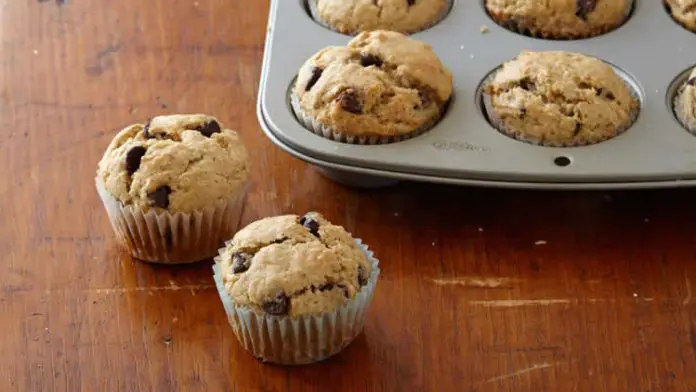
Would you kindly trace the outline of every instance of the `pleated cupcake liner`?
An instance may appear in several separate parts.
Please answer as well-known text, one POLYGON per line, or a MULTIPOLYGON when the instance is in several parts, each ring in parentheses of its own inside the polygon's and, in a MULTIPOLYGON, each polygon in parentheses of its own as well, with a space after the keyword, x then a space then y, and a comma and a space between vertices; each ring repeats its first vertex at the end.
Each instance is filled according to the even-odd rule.
POLYGON ((189 213, 148 210, 135 206, 124 205, 106 189, 102 181, 95 178, 97 190, 106 210, 117 239, 128 248, 132 256, 143 261, 165 264, 179 264, 196 262, 216 255, 219 248, 225 241, 233 236, 238 228, 249 186, 248 181, 240 192, 229 198, 220 200, 206 208, 189 213))
POLYGON ((333 141, 350 144, 365 145, 377 145, 395 143, 407 140, 421 135, 432 129, 443 117, 445 110, 441 110, 440 115, 413 131, 402 135, 352 135, 336 130, 333 128, 323 125, 312 116, 302 110, 298 99, 293 92, 290 98, 292 108, 298 121, 308 130, 317 135, 333 141))
POLYGON ((221 256, 225 249, 219 249, 220 256, 215 257, 214 278, 219 294, 232 329, 240 344, 254 357, 264 362, 286 365, 302 365, 322 361, 338 353, 354 341, 363 329, 365 316, 372 299, 380 273, 379 262, 360 238, 355 240, 364 252, 372 268, 367 285, 361 288, 352 299, 336 310, 315 315, 285 316, 269 315, 246 306, 237 305, 225 289, 220 269, 221 256))

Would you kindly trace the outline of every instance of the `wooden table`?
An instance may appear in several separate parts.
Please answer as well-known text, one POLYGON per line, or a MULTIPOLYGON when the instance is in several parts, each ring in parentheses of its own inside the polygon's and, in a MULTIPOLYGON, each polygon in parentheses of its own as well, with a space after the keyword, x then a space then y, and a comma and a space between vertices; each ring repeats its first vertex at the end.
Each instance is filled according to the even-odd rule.
POLYGON ((265 1, 213 0, 76 0, 70 1, 0 0, 1 33, 0 180, 0 288, 0 390, 5 391, 580 391, 696 391, 696 193, 689 190, 623 193, 552 193, 474 189, 415 184, 370 191, 351 190, 329 182, 309 166, 280 151, 265 138, 256 122, 255 106, 268 7, 265 1), (368 242, 382 261, 383 273, 363 334, 340 355, 318 365, 289 368, 262 364, 244 352, 231 333, 211 277, 211 262, 173 268, 135 262, 118 247, 93 185, 96 164, 115 130, 158 113, 209 112, 241 132, 253 154, 255 183, 242 220, 247 223, 264 216, 318 210, 368 242))

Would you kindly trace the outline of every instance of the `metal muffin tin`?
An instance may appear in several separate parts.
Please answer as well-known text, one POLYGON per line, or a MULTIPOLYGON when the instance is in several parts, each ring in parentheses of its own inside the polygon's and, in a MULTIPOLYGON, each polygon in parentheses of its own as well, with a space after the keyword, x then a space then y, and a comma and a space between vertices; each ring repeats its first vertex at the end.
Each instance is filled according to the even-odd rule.
POLYGON ((308 58, 326 46, 344 45, 352 38, 322 27, 309 16, 303 0, 272 0, 258 100, 258 119, 267 136, 283 150, 322 169, 334 180, 356 186, 385 185, 397 180, 410 180, 468 185, 526 188, 564 189, 624 189, 696 186, 696 136, 689 134, 675 118, 672 108, 674 94, 696 63, 696 35, 676 23, 658 0, 636 0, 630 19, 618 29, 594 38, 563 41, 532 38, 509 31, 491 20, 480 1, 455 0, 448 15, 436 25, 410 37, 429 43, 454 76, 454 97, 444 118, 431 130, 410 140, 385 145, 353 145, 325 139, 305 129, 296 119, 289 103, 289 96, 297 71, 308 58), (482 110, 480 90, 484 80, 502 64, 518 55, 523 50, 560 50, 583 53, 607 61, 635 89, 642 103, 640 114, 629 130, 610 140, 590 146, 560 148, 535 146, 506 137, 489 124, 482 110), (483 25, 489 30, 486 34, 480 32, 483 25))

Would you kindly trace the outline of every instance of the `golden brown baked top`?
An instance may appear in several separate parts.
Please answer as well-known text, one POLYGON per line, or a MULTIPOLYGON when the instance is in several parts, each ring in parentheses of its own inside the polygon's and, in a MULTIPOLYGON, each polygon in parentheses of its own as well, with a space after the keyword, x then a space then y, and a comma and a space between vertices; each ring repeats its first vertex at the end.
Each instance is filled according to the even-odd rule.
POLYGON ((439 119, 452 93, 452 75, 433 51, 430 45, 395 32, 375 31, 358 34, 344 47, 330 47, 323 49, 306 61, 299 71, 294 93, 302 112, 312 117, 323 126, 355 136, 368 135, 390 136, 408 134, 439 119))
POLYGON ((108 191, 125 205, 132 205, 147 209, 167 210, 171 212, 192 212, 213 205, 216 201, 233 196, 245 186, 249 178, 250 165, 246 149, 236 132, 223 128, 214 117, 201 114, 189 115, 173 115, 154 117, 149 124, 135 124, 127 127, 118 133, 106 150, 98 166, 97 175, 108 191))
POLYGON ((289 215, 266 218, 252 223, 237 233, 221 255, 219 263, 224 286, 234 303, 273 315, 286 315, 295 316, 333 311, 351 299, 367 284, 372 270, 365 253, 345 229, 328 221, 319 213, 309 213, 303 216, 289 215))

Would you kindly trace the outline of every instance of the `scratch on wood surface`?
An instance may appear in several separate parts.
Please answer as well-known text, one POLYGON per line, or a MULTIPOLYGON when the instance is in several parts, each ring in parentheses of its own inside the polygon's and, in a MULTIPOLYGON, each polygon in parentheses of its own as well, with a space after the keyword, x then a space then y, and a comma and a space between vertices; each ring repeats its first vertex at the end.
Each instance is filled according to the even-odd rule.
MULTIPOLYGON (((191 292, 191 294, 195 296, 197 292, 214 288, 217 286, 210 284, 201 284, 177 285, 173 282, 170 281, 170 286, 138 287, 128 287, 106 288, 89 288, 84 291, 93 292, 97 294, 123 294, 139 292, 147 292, 151 294, 155 292, 178 291, 183 290, 187 290, 191 292)), ((46 291, 47 294, 53 292, 62 290, 49 290, 46 291)))
POLYGON ((483 382, 482 384, 486 384, 495 382, 515 377, 535 371, 550 368, 555 366, 559 363, 548 363, 544 363, 536 364, 531 367, 519 370, 514 372, 491 378, 483 382))
POLYGON ((499 307, 510 308, 514 307, 537 306, 543 306, 565 304, 570 304, 574 301, 570 299, 534 299, 530 300, 491 300, 473 301, 469 301, 469 304, 478 306, 491 307, 499 307))
POLYGON ((690 303, 692 295, 690 281, 688 277, 685 277, 686 295, 686 297, 683 302, 683 305, 687 305, 690 303))
POLYGON ((170 286, 141 287, 120 288, 98 289, 94 290, 99 294, 123 294, 133 292, 163 292, 170 291, 189 290, 194 296, 197 291, 212 289, 215 288, 215 285, 207 284, 202 284, 184 285, 180 286, 170 281, 170 286))
POLYGON ((509 287, 513 279, 509 278, 501 278, 503 277, 496 278, 474 277, 456 277, 458 278, 444 279, 432 279, 432 282, 437 285, 444 286, 452 285, 465 287, 488 288, 502 288, 509 287))
POLYGON ((610 303, 625 301, 639 302, 653 302, 655 298, 645 297, 640 298, 621 299, 615 298, 611 299, 597 298, 577 298, 573 299, 569 298, 537 299, 502 300, 476 300, 467 302, 471 305, 492 308, 509 308, 533 306, 569 305, 587 304, 610 303))

